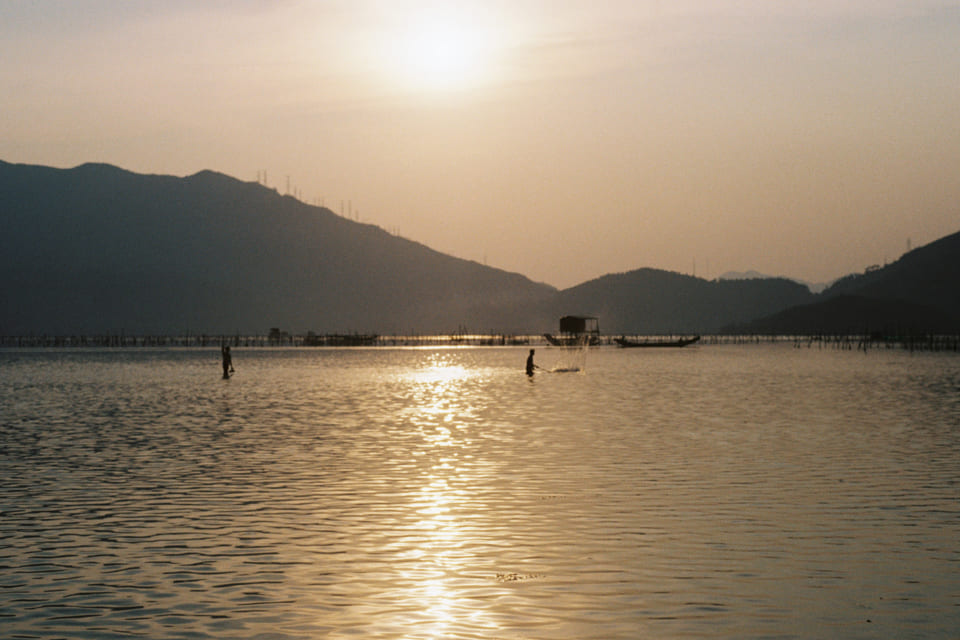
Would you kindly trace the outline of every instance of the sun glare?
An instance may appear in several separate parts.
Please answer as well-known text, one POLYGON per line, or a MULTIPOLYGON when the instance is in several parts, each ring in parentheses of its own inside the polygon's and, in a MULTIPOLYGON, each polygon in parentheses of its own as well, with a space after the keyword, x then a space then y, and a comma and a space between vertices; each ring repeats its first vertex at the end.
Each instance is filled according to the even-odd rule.
POLYGON ((416 90, 449 91, 473 87, 483 82, 490 70, 493 46, 492 37, 476 24, 471 24, 466 16, 435 13, 411 19, 406 29, 399 38, 392 64, 397 65, 398 78, 403 84, 416 90))

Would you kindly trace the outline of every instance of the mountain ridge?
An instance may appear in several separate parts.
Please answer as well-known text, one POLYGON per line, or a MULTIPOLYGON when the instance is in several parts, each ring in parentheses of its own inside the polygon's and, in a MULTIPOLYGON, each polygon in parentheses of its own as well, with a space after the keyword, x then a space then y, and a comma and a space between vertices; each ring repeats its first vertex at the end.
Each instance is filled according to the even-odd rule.
MULTIPOLYGON (((515 273, 443 254, 425 245, 343 217, 260 184, 206 169, 185 177, 135 173, 104 163, 87 163, 71 169, 0 163, 0 335, 99 333, 124 330, 130 333, 266 333, 271 326, 295 332, 407 334, 462 331, 528 334, 554 331, 560 315, 599 315, 604 333, 714 333, 727 329, 758 331, 763 327, 749 323, 842 294, 883 298, 888 281, 914 293, 914 310, 942 308, 938 300, 957 272, 951 243, 916 249, 905 257, 909 270, 892 264, 878 272, 844 278, 818 297, 801 284, 784 278, 713 281, 648 267, 604 276, 561 290, 515 273), (922 286, 921 270, 934 273, 944 272, 922 286)), ((948 318, 960 309, 954 293, 946 310, 948 318)))
POLYGON ((824 291, 810 304, 787 308, 779 312, 734 326, 726 327, 725 331, 752 333, 882 333, 888 335, 902 335, 922 333, 960 333, 960 292, 956 285, 960 277, 960 231, 916 248, 889 264, 839 279, 824 291))
MULTIPOLYGON (((734 280, 765 279, 778 278, 784 276, 772 276, 761 273, 755 270, 749 270, 744 272, 730 271, 724 273, 717 277, 718 280, 734 280)), ((794 278, 785 278, 806 286, 812 293, 820 293, 829 287, 833 283, 825 283, 821 282, 815 283, 800 279, 794 278)))
POLYGON ((109 165, 89 164, 61 171, 4 163, 0 183, 3 235, 0 239, 0 261, 7 297, 22 304, 7 305, 1 328, 7 333, 32 331, 85 332, 124 327, 151 332, 207 329, 216 331, 255 330, 278 325, 304 330, 315 326, 330 331, 407 331, 420 324, 431 331, 456 327, 467 317, 509 328, 513 324, 506 301, 538 299, 556 290, 515 274, 447 256, 414 241, 392 236, 378 227, 346 220, 325 208, 308 205, 263 186, 205 170, 184 178, 136 174, 109 165), (373 322, 363 310, 377 301, 389 316, 373 322), (9 316, 14 305, 25 311, 13 322, 9 316), (476 309, 481 293, 488 304, 476 309), (418 280, 430 276, 429 286, 418 280), (168 314, 171 305, 181 308, 168 314))

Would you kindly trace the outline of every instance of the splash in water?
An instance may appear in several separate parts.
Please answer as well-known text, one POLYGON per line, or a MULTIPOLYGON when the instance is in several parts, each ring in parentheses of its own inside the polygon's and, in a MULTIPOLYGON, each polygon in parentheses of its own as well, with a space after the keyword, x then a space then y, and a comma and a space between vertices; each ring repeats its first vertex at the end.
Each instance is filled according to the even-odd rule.
POLYGON ((586 357, 589 346, 589 337, 584 335, 579 338, 576 345, 561 348, 560 356, 555 364, 549 371, 554 373, 575 372, 584 372, 586 367, 586 357))

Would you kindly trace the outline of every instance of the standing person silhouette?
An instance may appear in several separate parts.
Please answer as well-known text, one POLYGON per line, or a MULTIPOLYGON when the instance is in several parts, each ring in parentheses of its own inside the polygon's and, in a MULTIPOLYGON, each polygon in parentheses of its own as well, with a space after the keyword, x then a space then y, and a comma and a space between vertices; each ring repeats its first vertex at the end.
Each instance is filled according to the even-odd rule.
POLYGON ((530 348, 529 354, 526 361, 526 374, 533 377, 535 368, 539 368, 534 363, 534 356, 535 350, 530 348))
POLYGON ((223 378, 228 379, 233 371, 232 358, 230 348, 229 346, 223 345, 221 349, 222 355, 223 378))

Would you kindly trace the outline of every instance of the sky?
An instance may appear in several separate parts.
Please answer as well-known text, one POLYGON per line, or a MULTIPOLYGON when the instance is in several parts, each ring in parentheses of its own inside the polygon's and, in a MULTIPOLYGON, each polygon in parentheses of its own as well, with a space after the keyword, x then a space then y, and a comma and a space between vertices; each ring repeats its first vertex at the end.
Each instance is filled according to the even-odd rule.
POLYGON ((649 267, 714 278, 726 272, 751 270, 819 283, 896 259, 906 251, 960 230, 960 0, 448 0, 186 1, 37 0, 0 2, 0 161, 65 167, 103 161, 135 172, 184 176, 208 169, 267 185, 455 256, 470 259, 564 289, 602 275, 649 267))

